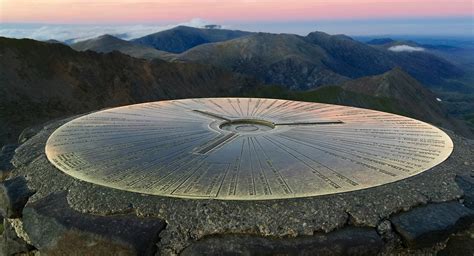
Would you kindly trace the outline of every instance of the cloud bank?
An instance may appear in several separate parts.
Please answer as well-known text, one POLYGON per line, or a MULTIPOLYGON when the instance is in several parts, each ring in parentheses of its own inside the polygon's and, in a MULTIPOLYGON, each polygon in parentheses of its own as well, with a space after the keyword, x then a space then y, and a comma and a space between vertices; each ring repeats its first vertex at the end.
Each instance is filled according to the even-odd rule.
POLYGON ((413 52, 424 51, 425 49, 421 47, 415 47, 407 45, 396 45, 398 46, 393 46, 388 49, 389 50, 395 52, 413 52))
POLYGON ((52 39, 64 42, 72 43, 93 38, 105 34, 110 34, 125 40, 129 40, 175 27, 175 26, 182 25, 194 27, 202 27, 208 24, 213 24, 202 19, 197 18, 186 22, 162 25, 77 25, 64 25, 54 24, 50 25, 32 24, 3 24, 0 28, 0 36, 15 38, 27 38, 44 41, 52 39))

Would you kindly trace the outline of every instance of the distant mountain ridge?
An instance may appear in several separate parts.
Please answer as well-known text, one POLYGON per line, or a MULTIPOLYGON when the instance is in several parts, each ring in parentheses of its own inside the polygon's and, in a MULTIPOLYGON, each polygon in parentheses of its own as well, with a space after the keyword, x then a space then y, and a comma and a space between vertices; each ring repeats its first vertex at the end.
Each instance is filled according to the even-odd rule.
POLYGON ((258 33, 252 35, 223 42, 206 44, 195 47, 177 56, 176 60, 187 62, 197 62, 222 67, 237 72, 257 77, 265 83, 272 84, 279 84, 284 85, 291 89, 306 89, 313 88, 318 85, 348 80, 348 78, 334 72, 326 67, 324 60, 329 58, 322 48, 316 45, 307 43, 304 39, 297 35, 281 34, 258 33))
POLYGON ((408 74, 399 68, 395 68, 387 72, 379 75, 363 77, 358 79, 351 80, 335 85, 323 86, 313 90, 305 91, 292 91, 276 86, 259 87, 248 93, 247 96, 256 97, 282 98, 286 99, 328 103, 372 109, 398 114, 418 119, 430 123, 439 127, 443 127, 455 131, 461 135, 472 138, 474 137, 474 131, 470 130, 465 123, 450 116, 442 102, 438 102, 435 95, 416 80, 408 74))
MULTIPOLYGON (((310 33, 306 36, 287 34, 256 33, 219 29, 204 29, 180 26, 169 30, 163 31, 130 41, 126 41, 107 35, 71 45, 76 50, 93 50, 99 52, 108 52, 116 50, 134 57, 150 59, 157 58, 173 61, 184 62, 194 62, 224 68, 231 71, 255 77, 268 84, 279 84, 295 90, 306 90, 329 84, 336 84, 344 81, 361 77, 381 74, 396 67, 400 67, 425 85, 432 88, 443 87, 446 81, 454 77, 458 77, 464 74, 463 70, 442 58, 443 55, 434 50, 429 51, 391 51, 389 46, 401 45, 418 46, 414 41, 396 41, 389 38, 376 39, 371 41, 372 45, 362 43, 344 35, 331 35, 318 31, 310 33), (156 50, 151 47, 181 53, 175 54, 156 50)), ((453 81, 448 87, 456 90, 467 90, 465 85, 453 81)))
POLYGON ((172 53, 180 53, 202 44, 208 43, 225 41, 244 36, 252 34, 252 32, 241 31, 237 30, 198 28, 185 26, 179 26, 168 30, 162 31, 139 38, 131 40, 133 43, 155 48, 155 49, 172 53))
POLYGON ((136 58, 153 59, 157 58, 160 59, 170 59, 174 55, 167 52, 157 50, 153 48, 131 43, 131 42, 120 39, 111 35, 106 34, 95 38, 83 41, 78 42, 70 45, 70 47, 74 49, 79 51, 83 51, 90 50, 103 53, 108 53, 114 51, 118 51, 136 58))
POLYGON ((339 85, 345 90, 371 96, 390 99, 396 101, 400 114, 429 122, 437 126, 444 127, 457 132, 465 136, 473 136, 467 127, 459 121, 449 116, 446 109, 443 105, 443 103, 438 101, 434 93, 429 90, 408 74, 399 68, 395 68, 392 70, 380 75, 365 77, 345 82, 339 85))
POLYGON ((314 88, 322 85, 339 83, 345 80, 384 73, 398 66, 426 85, 435 86, 452 77, 463 75, 463 71, 447 61, 431 54, 422 52, 394 52, 370 46, 343 35, 331 35, 321 32, 312 32, 305 37, 289 34, 280 34, 258 33, 222 42, 212 43, 197 46, 176 56, 175 60, 189 62, 197 62, 226 68, 233 71, 257 77, 266 83, 284 85, 288 88, 302 90, 314 88))
MULTIPOLYGON (((387 57, 384 51, 365 45, 354 44, 354 40, 345 36, 331 36, 317 32, 310 37, 282 34, 259 33, 219 43, 211 43, 196 47, 178 56, 183 56, 193 52, 199 61, 175 61, 169 62, 157 59, 149 60, 137 59, 118 52, 102 53, 75 51, 63 44, 4 38, 0 39, 0 144, 14 140, 23 128, 56 118, 103 108, 164 99, 223 96, 250 96, 283 98, 340 104, 381 110, 410 116, 449 128, 465 135, 464 128, 449 117, 439 103, 434 100, 435 96, 402 69, 391 69, 390 65, 376 65, 370 69, 364 69, 364 64, 385 61, 387 57), (321 87, 311 91, 293 91, 268 85, 277 85, 302 84, 309 88, 318 81, 321 87), (346 71, 349 75, 354 72, 362 76, 365 72, 369 74, 357 79, 343 75, 346 71), (389 69, 386 73, 378 73, 382 68, 389 69), (373 50, 365 53, 366 47, 373 50), (349 50, 338 52, 338 48, 349 50), (339 62, 339 73, 335 72, 339 62)), ((434 72, 440 67, 432 66, 434 72)))

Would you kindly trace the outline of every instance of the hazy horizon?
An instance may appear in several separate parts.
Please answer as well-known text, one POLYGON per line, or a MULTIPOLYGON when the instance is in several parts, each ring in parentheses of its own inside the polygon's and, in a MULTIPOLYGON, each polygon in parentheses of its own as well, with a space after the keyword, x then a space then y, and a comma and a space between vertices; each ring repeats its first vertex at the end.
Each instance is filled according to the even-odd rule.
POLYGON ((111 34, 127 40, 168 29, 181 25, 196 27, 202 27, 208 24, 218 24, 227 29, 236 29, 256 32, 285 33, 304 35, 314 31, 321 31, 331 34, 345 34, 351 36, 424 36, 445 37, 474 38, 472 22, 472 18, 468 17, 458 18, 416 19, 383 19, 373 20, 369 19, 347 20, 290 21, 286 22, 246 22, 220 23, 197 18, 188 21, 172 23, 158 23, 152 24, 148 23, 134 24, 58 24, 36 23, 0 23, 0 36, 16 38, 29 38, 39 40, 46 40, 53 39, 61 41, 71 40, 78 41, 92 38, 105 34, 111 34), (422 33, 417 30, 423 29, 422 33))
POLYGON ((351 36, 382 35, 453 36, 474 37, 474 7, 471 0, 334 0, 298 0, 290 2, 286 0, 229 0, 225 1, 207 0, 104 0, 100 1, 90 0, 0 0, 0 36, 19 38, 31 38, 39 40, 84 40, 104 34, 113 34, 125 39, 131 39, 180 25, 199 27, 208 24, 219 24, 226 28, 257 32, 286 33, 305 35, 313 31, 321 31, 331 34, 345 34, 351 36))

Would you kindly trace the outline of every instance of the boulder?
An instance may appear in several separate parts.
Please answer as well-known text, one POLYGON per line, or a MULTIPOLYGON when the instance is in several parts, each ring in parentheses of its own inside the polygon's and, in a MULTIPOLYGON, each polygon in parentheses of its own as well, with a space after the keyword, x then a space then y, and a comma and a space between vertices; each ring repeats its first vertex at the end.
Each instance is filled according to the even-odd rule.
POLYGON ((276 238, 246 235, 222 235, 205 238, 193 244, 185 249, 181 254, 185 256, 194 255, 376 255, 382 248, 384 244, 381 238, 374 229, 370 228, 346 227, 346 228, 325 234, 318 234, 311 236, 306 236, 291 238, 276 238))
POLYGON ((412 209, 412 210, 395 215, 391 219, 392 224, 395 228, 396 232, 400 234, 405 244, 406 245, 411 248, 419 248, 428 247, 438 242, 444 241, 451 234, 459 230, 467 228, 474 221, 474 211, 466 207, 462 204, 456 201, 434 204, 430 204, 412 209))
POLYGON ((10 144, 3 146, 0 151, 0 181, 4 180, 8 177, 10 173, 13 168, 13 166, 10 161, 12 159, 16 149, 18 145, 14 144, 10 144))
POLYGON ((465 174, 456 176, 456 181, 460 188, 463 190, 464 194, 463 198, 464 200, 463 204, 470 208, 474 210, 474 172, 471 174, 465 174))
POLYGON ((474 224, 468 230, 461 232, 450 237, 445 248, 438 252, 438 256, 472 256, 474 253, 474 224))
POLYGON ((29 189, 27 185, 27 182, 23 176, 19 176, 14 178, 4 181, 0 183, 0 213, 3 217, 8 218, 17 218, 21 217, 23 208, 28 201, 29 197, 35 193, 29 189))
POLYGON ((92 252, 96 255, 154 255, 159 234, 166 224, 163 220, 149 217, 140 218, 133 214, 127 214, 104 216, 99 216, 76 211, 69 206, 66 198, 67 194, 62 192, 51 195, 29 205, 24 209, 23 218, 23 227, 28 236, 31 243, 42 253, 49 255, 86 255, 92 252))
POLYGON ((35 248, 27 243, 22 239, 17 236, 16 232, 10 223, 6 218, 3 223, 4 228, 3 232, 0 236, 0 255, 17 255, 26 254, 34 250, 35 248))

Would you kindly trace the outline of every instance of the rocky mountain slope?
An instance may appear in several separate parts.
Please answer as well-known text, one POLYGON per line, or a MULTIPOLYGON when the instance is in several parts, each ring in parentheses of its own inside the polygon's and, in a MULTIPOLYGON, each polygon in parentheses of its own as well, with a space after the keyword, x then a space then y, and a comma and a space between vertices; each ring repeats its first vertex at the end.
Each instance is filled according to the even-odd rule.
POLYGON ((315 88, 321 85, 338 83, 351 78, 380 74, 398 66, 427 86, 436 86, 453 77, 461 76, 463 72, 448 61, 425 52, 394 52, 370 46, 342 35, 336 35, 332 36, 321 32, 314 32, 305 37, 288 34, 277 34, 259 33, 223 42, 200 45, 178 55, 175 59, 180 61, 204 63, 226 68, 241 73, 257 77, 266 83, 284 85, 290 89, 308 89, 315 88))
POLYGON ((360 78, 343 83, 340 86, 345 90, 371 96, 378 98, 387 98, 395 101, 401 114, 425 121, 435 125, 454 130, 463 135, 468 136, 472 135, 467 126, 460 121, 455 119, 448 115, 446 107, 442 101, 438 101, 437 97, 430 90, 426 88, 415 79, 398 68, 394 69, 381 75, 360 78))
POLYGON ((25 127, 44 122, 54 118, 115 106, 165 99, 227 95, 237 94, 241 90, 255 85, 256 81, 213 67, 203 65, 180 63, 170 63, 158 60, 150 61, 136 59, 117 52, 102 54, 89 51, 85 52, 78 52, 65 45, 40 42, 32 40, 0 38, 0 146, 8 141, 14 141, 25 127))
POLYGON ((209 64, 256 77, 269 84, 278 84, 285 85, 290 89, 308 89, 320 85, 348 80, 348 78, 333 71, 326 66, 325 61, 331 58, 320 46, 306 42, 303 38, 296 35, 284 34, 277 34, 260 33, 219 43, 201 45, 187 51, 177 56, 176 60, 187 62, 196 62, 209 64))
POLYGON ((128 41, 123 40, 110 35, 103 35, 96 38, 91 39, 75 43, 70 45, 70 47, 76 50, 80 51, 84 51, 91 50, 96 52, 107 53, 114 51, 118 51, 136 58, 151 59, 169 59, 174 55, 167 52, 157 50, 153 48, 137 44, 132 43, 128 41))
POLYGON ((183 26, 179 26, 168 30, 162 31, 139 38, 132 40, 133 43, 155 48, 156 49, 173 53, 180 53, 199 45, 207 43, 224 41, 244 36, 251 34, 251 32, 240 31, 236 30, 216 29, 205 29, 183 26))
POLYGON ((383 74, 364 77, 344 82, 336 85, 324 86, 308 91, 293 91, 277 86, 272 86, 260 87, 249 92, 246 96, 279 98, 336 104, 373 109, 398 114, 415 118, 442 127, 452 130, 464 136, 474 138, 474 132, 464 122, 449 115, 443 102, 439 102, 433 93, 408 74, 399 68, 395 68, 383 74))
MULTIPOLYGON (((324 43, 309 44, 301 37, 289 35, 258 34, 239 39, 241 45, 231 41, 224 43, 203 45, 198 48, 209 47, 210 51, 197 51, 202 59, 207 55, 211 63, 216 60, 229 60, 220 68, 203 64, 137 59, 115 51, 110 53, 78 52, 65 45, 27 40, 0 38, 0 114, 0 144, 13 141, 24 128, 56 118, 103 108, 156 100, 195 97, 230 96, 252 96, 282 98, 340 104, 381 110, 413 117, 454 130, 462 135, 469 136, 464 126, 446 114, 441 103, 436 101, 435 96, 413 78, 400 69, 395 69, 387 73, 353 80, 347 77, 332 71, 328 61, 337 61, 336 57, 329 55, 324 43), (323 84, 334 84, 338 86, 323 86, 313 91, 291 91, 278 86, 268 86, 251 77, 227 71, 225 68, 262 78, 263 73, 268 79, 259 79, 273 84, 300 83, 311 81, 302 79, 304 74, 323 84), (211 54, 216 47, 223 47, 223 52, 232 54, 217 56, 211 54), (293 75, 293 81, 287 75, 290 70, 293 75), (260 38, 261 41, 255 41, 254 37, 260 38), (318 56, 313 59, 307 56, 318 56), (240 61, 233 62, 237 57, 240 61)), ((350 61, 352 54, 346 53, 348 57, 337 57, 346 60, 349 68, 361 67, 362 63, 350 61)))

